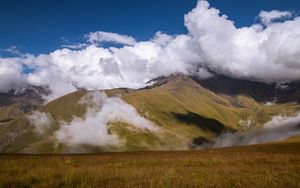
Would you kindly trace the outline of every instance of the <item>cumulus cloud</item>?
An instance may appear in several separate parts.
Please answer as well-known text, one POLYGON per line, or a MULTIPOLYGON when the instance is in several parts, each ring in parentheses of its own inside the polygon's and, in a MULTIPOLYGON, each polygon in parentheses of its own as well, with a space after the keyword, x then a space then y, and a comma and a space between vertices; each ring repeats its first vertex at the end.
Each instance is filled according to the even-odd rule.
POLYGON ((274 116, 271 121, 264 124, 262 128, 249 129, 245 131, 233 133, 226 133, 221 135, 215 139, 211 147, 221 147, 236 146, 256 144, 283 140, 296 135, 300 135, 300 111, 297 115, 292 117, 274 116))
POLYGON ((156 33, 152 40, 154 42, 157 44, 162 45, 160 46, 165 46, 171 41, 174 39, 174 36, 169 35, 160 31, 156 32, 156 33))
POLYGON ((244 79, 252 79, 268 83, 273 82, 283 83, 300 79, 300 17, 294 17, 290 12, 284 11, 261 11, 260 16, 261 22, 245 27, 238 28, 230 18, 221 14, 219 10, 210 6, 207 1, 200 0, 195 8, 184 16, 184 23, 189 33, 184 34, 171 35, 158 31, 149 41, 137 41, 132 37, 125 35, 100 31, 89 33, 85 44, 72 46, 65 46, 48 54, 32 55, 27 55, 23 57, 7 59, 0 58, 1 65, 5 61, 10 61, 14 64, 23 64, 35 70, 27 75, 22 75, 18 66, 8 65, 19 75, 11 83, 1 87, 8 88, 21 80, 34 85, 47 85, 52 90, 52 94, 46 98, 50 100, 80 88, 91 89, 106 89, 120 87, 140 88, 144 86, 150 80, 159 76, 166 76, 172 73, 179 72, 186 74, 194 74, 204 79, 213 76, 211 72, 244 79), (122 44, 122 47, 102 47, 97 44, 102 42, 113 42, 122 44))
POLYGON ((27 116, 27 117, 34 126, 36 132, 40 135, 44 135, 50 128, 51 122, 52 124, 52 119, 51 115, 43 112, 35 111, 32 114, 27 116))
MULTIPOLYGON (((217 72, 234 77, 242 77, 250 79, 254 79, 266 82, 274 82, 288 81, 300 79, 299 68, 300 63, 299 59, 300 53, 300 32, 299 28, 300 18, 298 17, 282 22, 271 22, 265 27, 261 24, 256 24, 248 27, 236 28, 234 22, 230 20, 225 16, 221 15, 219 10, 210 6, 207 1, 199 1, 196 7, 192 11, 185 15, 185 24, 190 34, 195 42, 193 47, 198 48, 198 52, 202 58, 200 64, 217 72)), ((271 13, 264 12, 263 19, 271 20, 280 17, 287 14, 275 15, 271 13)))
POLYGON ((93 32, 89 33, 86 37, 88 38, 88 42, 93 43, 91 44, 106 42, 111 42, 121 44, 130 45, 134 45, 136 42, 134 38, 130 36, 126 35, 124 35, 116 33, 100 31, 96 31, 98 32, 93 32))
POLYGON ((113 97, 107 97, 105 93, 101 92, 90 92, 89 94, 83 97, 80 101, 81 104, 86 104, 88 108, 84 118, 80 118, 76 117, 69 123, 63 122, 60 126, 61 128, 55 133, 56 137, 59 142, 64 143, 71 146, 84 145, 93 145, 97 146, 110 145, 115 145, 120 144, 120 139, 119 141, 118 136, 113 134, 110 130, 109 123, 116 121, 124 122, 128 123, 133 126, 140 131, 152 131, 156 132, 160 130, 153 123, 139 115, 133 106, 128 104, 119 98, 113 97))

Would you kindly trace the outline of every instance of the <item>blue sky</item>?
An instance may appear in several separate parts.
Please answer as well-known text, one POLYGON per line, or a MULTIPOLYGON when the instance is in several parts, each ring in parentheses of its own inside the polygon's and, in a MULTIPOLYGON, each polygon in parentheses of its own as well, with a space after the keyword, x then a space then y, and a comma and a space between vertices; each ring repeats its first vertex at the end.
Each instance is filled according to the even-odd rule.
MULTIPOLYGON (((69 43, 80 42, 84 34, 99 30, 124 34, 133 36, 138 40, 146 40, 152 37, 157 31, 161 31, 171 34, 187 33, 183 21, 184 15, 196 6, 196 0, 167 0, 163 1, 153 0, 129 0, 125 1, 119 0, 89 0, 85 1, 77 0, 72 1, 68 0, 43 0, 45 1, 31 0, 24 1, 16 0, 2 0, 0 3, 0 21, 1 25, 0 34, 0 48, 5 49, 15 45, 22 52, 30 53, 34 54, 45 53, 55 50, 65 43, 69 43)), ((222 13, 227 15, 230 19, 235 21, 237 27, 251 25, 254 21, 260 10, 291 10, 296 12, 300 12, 300 1, 294 0, 288 0, 284 1, 280 0, 265 1, 257 0, 252 1, 222 0, 211 0, 210 2, 213 7, 217 7, 222 13)), ((0 53, 3 57, 8 54, 1 51, 0 53)))
POLYGON ((6 80, 0 83, 0 91, 6 92, 13 88, 23 87, 25 85, 48 86, 52 92, 50 100, 76 90, 74 83, 79 87, 89 89, 108 89, 121 87, 132 88, 144 87, 146 82, 159 76, 165 76, 178 72, 186 74, 196 75, 200 78, 205 79, 214 76, 211 71, 231 77, 261 81, 267 83, 276 82, 280 84, 300 79, 300 14, 299 0, 255 0, 251 1, 225 0, 195 1, 197 0, 171 0, 167 1, 149 0, 110 0, 102 1, 56 0, 52 1, 40 0, 0 0, 0 80, 6 80))

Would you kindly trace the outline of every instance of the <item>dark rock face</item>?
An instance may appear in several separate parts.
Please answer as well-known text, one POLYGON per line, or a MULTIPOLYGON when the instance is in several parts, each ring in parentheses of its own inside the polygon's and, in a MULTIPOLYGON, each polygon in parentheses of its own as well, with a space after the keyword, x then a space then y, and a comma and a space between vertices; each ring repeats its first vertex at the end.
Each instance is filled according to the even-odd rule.
POLYGON ((281 88, 277 89, 276 96, 277 96, 277 100, 279 103, 296 102, 300 103, 300 81, 296 81, 298 82, 293 82, 285 84, 283 88, 281 88))
POLYGON ((9 106, 9 105, 18 104, 20 105, 20 110, 25 113, 30 111, 35 108, 43 104, 44 100, 42 96, 51 93, 46 89, 42 87, 32 86, 28 86, 28 87, 16 90, 11 90, 7 93, 0 93, 0 107, 9 106))

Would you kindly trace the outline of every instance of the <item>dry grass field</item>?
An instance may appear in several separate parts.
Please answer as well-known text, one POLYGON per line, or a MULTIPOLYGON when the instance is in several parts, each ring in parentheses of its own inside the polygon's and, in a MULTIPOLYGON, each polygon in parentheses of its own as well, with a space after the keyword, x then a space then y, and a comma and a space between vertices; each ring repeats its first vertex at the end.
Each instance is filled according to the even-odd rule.
POLYGON ((291 139, 290 141, 273 144, 268 144, 230 148, 214 149, 195 151, 169 151, 147 152, 133 152, 90 154, 68 155, 34 155, 12 154, 4 154, 0 155, 0 187, 139 187, 143 188, 148 187, 300 187, 300 144, 299 139, 291 139))

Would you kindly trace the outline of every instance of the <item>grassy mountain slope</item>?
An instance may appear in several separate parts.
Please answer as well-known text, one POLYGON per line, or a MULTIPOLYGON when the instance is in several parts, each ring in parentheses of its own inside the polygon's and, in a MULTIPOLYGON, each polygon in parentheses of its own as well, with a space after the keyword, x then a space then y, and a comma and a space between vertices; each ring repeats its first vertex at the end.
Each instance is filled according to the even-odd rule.
MULTIPOLYGON (((189 77, 181 75, 173 78, 164 83, 155 85, 155 86, 137 90, 127 89, 114 89, 105 91, 108 96, 115 96, 120 97, 128 103, 134 106, 141 115, 155 123, 162 131, 158 133, 139 131, 129 124, 125 122, 116 121, 110 122, 110 129, 112 133, 117 135, 122 140, 122 144, 117 146, 100 147, 90 146, 82 146, 88 152, 107 151, 148 150, 162 150, 169 149, 174 150, 192 148, 206 141, 211 139, 225 131, 234 131, 245 128, 247 126, 260 126, 264 123, 270 120, 273 115, 291 115, 300 109, 300 105, 296 103, 276 104, 268 105, 261 102, 257 102, 252 98, 246 95, 239 95, 217 94, 203 87, 189 77)), ((49 129, 45 135, 38 135, 33 131, 34 127, 31 122, 22 115, 12 118, 7 122, 0 122, 0 141, 3 142, 5 135, 13 134, 15 129, 22 129, 22 131, 17 133, 14 139, 6 141, 7 144, 0 150, 6 152, 68 152, 70 148, 62 144, 57 144, 56 140, 53 134, 59 127, 61 121, 70 122, 75 117, 83 117, 87 109, 86 105, 78 103, 86 94, 93 91, 79 91, 65 95, 55 100, 40 108, 39 111, 50 114, 53 120, 49 129)), ((8 113, 9 109, 0 109, 0 114, 8 113)))

